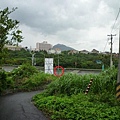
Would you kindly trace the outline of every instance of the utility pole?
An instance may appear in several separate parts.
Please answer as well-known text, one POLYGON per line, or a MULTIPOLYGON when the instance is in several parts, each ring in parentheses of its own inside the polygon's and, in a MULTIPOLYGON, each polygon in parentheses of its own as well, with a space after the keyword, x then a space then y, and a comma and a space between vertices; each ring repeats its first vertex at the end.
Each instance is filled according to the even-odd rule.
POLYGON ((120 27, 119 30, 119 51, 118 55, 119 53, 118 62, 118 74, 117 83, 120 83, 120 27))
POLYGON ((119 29, 119 53, 118 66, 118 71, 117 82, 116 93, 116 97, 119 102, 120 100, 120 27, 119 29))
POLYGON ((32 66, 34 66, 34 57, 35 53, 31 53, 32 57, 32 66))
POLYGON ((110 41, 111 46, 110 51, 110 67, 114 66, 113 65, 112 56, 112 48, 113 42, 112 44, 113 36, 117 36, 112 34, 110 35, 106 35, 109 36, 110 36, 111 42, 110 41))
POLYGON ((35 52, 32 52, 31 48, 32 49, 30 46, 30 53, 32 56, 31 60, 32 58, 32 66, 34 66, 34 60, 35 52))

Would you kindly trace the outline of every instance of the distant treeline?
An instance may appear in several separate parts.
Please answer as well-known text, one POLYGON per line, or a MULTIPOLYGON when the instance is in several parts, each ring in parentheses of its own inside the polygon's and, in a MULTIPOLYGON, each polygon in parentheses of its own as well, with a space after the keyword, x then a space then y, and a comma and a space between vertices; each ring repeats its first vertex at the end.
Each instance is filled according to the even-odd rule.
MULTIPOLYGON (((110 55, 99 54, 93 53, 86 54, 80 53, 73 54, 69 54, 68 55, 69 51, 64 51, 60 54, 49 54, 45 51, 36 51, 34 57, 34 65, 43 67, 44 65, 44 58, 53 58, 54 60, 54 66, 57 66, 59 61, 59 65, 64 67, 67 68, 78 68, 95 69, 101 69, 101 68, 104 63, 105 68, 108 68, 110 64, 110 55)), ((29 52, 29 50, 21 49, 20 51, 16 51, 8 50, 3 56, 2 60, 0 61, 2 64, 19 65, 26 63, 28 63, 32 64, 32 53, 29 52)), ((113 55, 113 63, 115 67, 117 67, 118 61, 118 57, 113 55)))

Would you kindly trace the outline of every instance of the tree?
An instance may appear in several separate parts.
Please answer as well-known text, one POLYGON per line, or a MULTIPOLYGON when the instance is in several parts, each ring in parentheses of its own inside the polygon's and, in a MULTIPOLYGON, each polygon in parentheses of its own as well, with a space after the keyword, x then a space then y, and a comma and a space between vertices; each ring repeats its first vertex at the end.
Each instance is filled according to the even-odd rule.
POLYGON ((18 45, 18 43, 22 42, 23 37, 21 35, 22 31, 18 29, 19 25, 18 26, 19 22, 19 21, 11 19, 9 16, 12 12, 13 12, 18 8, 13 8, 10 12, 8 7, 2 10, 0 10, 0 59, 2 59, 2 54, 4 50, 4 45, 7 44, 14 45, 18 45))

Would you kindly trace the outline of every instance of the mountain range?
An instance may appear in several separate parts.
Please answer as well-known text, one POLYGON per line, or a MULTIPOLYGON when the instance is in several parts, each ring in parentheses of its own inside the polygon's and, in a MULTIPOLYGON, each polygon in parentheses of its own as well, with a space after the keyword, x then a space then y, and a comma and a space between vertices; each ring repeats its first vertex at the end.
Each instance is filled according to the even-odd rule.
POLYGON ((58 48, 62 51, 75 50, 74 48, 61 44, 57 44, 53 46, 53 50, 54 49, 58 48))

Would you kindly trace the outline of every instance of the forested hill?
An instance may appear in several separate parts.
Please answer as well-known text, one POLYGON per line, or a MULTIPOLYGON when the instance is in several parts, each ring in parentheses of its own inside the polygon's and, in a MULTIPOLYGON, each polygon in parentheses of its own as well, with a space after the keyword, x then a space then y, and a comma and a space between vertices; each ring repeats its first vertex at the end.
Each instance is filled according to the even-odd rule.
POLYGON ((61 44, 57 44, 53 46, 53 49, 58 48, 62 51, 75 50, 74 48, 66 46, 66 45, 61 44))

